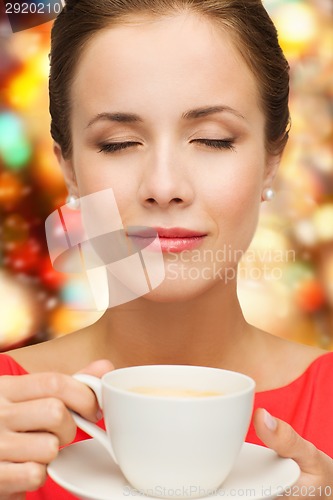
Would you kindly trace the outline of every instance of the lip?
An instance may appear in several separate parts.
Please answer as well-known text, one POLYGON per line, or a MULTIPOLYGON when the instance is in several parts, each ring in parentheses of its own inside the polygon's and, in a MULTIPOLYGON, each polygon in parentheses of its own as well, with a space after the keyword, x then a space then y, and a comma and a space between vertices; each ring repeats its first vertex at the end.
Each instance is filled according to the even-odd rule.
POLYGON ((168 252, 176 253, 188 250, 192 250, 199 247, 208 233, 205 233, 190 229, 177 227, 172 228, 156 227, 147 228, 139 228, 131 232, 129 230, 128 235, 138 246, 145 247, 149 245, 149 250, 157 251, 161 251, 164 253, 170 253, 168 252), (156 238, 158 236, 158 241, 156 238))

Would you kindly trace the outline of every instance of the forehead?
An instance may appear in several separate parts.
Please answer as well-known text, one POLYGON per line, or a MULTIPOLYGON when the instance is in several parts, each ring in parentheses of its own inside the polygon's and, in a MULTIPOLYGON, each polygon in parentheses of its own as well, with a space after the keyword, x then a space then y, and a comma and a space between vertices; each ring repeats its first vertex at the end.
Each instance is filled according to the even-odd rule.
POLYGON ((130 110, 135 107, 136 111, 149 114, 149 110, 171 113, 173 107, 183 106, 183 110, 195 105, 207 105, 209 100, 233 107, 249 117, 259 112, 259 94, 255 77, 246 64, 230 34, 209 20, 193 14, 185 13, 156 19, 137 19, 105 29, 94 35, 85 48, 78 64, 72 88, 73 111, 83 119, 92 113, 104 112, 109 105, 130 110))

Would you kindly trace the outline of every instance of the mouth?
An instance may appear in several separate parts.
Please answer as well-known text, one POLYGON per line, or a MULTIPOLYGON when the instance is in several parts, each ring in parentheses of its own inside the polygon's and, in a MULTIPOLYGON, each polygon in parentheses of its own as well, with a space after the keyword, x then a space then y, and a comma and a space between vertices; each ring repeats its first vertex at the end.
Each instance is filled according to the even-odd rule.
POLYGON ((150 250, 162 251, 164 253, 172 252, 173 253, 181 252, 185 250, 192 250, 200 246, 207 235, 207 233, 200 232, 190 229, 177 227, 173 228, 151 227, 152 228, 145 227, 147 228, 133 228, 133 230, 127 232, 128 235, 138 246, 145 247, 149 246, 150 250))

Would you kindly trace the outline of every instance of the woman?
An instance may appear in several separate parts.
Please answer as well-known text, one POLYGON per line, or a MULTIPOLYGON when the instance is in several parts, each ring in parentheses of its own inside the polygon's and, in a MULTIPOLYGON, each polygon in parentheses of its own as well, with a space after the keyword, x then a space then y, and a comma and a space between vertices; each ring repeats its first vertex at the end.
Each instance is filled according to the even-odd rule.
POLYGON ((162 284, 143 297, 107 310, 97 324, 57 340, 11 352, 2 357, 2 374, 0 385, 1 402, 0 421, 1 456, 0 473, 1 499, 36 489, 29 498, 66 498, 65 493, 49 482, 42 488, 48 463, 57 455, 59 446, 74 440, 76 429, 67 406, 95 422, 101 417, 91 391, 69 376, 79 371, 100 376, 111 368, 145 364, 186 364, 218 367, 242 372, 255 379, 257 386, 255 422, 247 437, 249 442, 263 443, 281 455, 295 459, 302 471, 298 485, 317 487, 304 496, 322 496, 321 486, 333 486, 333 446, 329 424, 333 411, 331 378, 333 371, 333 354, 274 337, 246 323, 237 300, 235 273, 239 256, 248 246, 255 231, 260 203, 270 198, 273 182, 288 136, 288 66, 278 45, 276 32, 260 1, 212 0, 95 0, 70 0, 55 22, 52 34, 50 92, 51 129, 55 153, 62 168, 72 201, 112 187, 124 227, 147 226, 155 229, 160 238, 166 275, 162 284), (205 255, 216 255, 228 246, 228 259, 206 259, 205 255))

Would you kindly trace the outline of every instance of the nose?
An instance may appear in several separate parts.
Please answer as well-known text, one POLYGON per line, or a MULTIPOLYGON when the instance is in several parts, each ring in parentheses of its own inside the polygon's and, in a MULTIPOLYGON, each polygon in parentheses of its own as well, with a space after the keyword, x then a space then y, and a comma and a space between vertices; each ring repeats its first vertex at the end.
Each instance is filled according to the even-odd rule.
POLYGON ((194 200, 194 191, 192 182, 185 165, 175 158, 175 155, 171 155, 164 151, 164 153, 157 154, 152 157, 143 169, 138 194, 141 203, 147 207, 157 207, 164 209, 174 205, 181 207, 189 206, 194 200))

